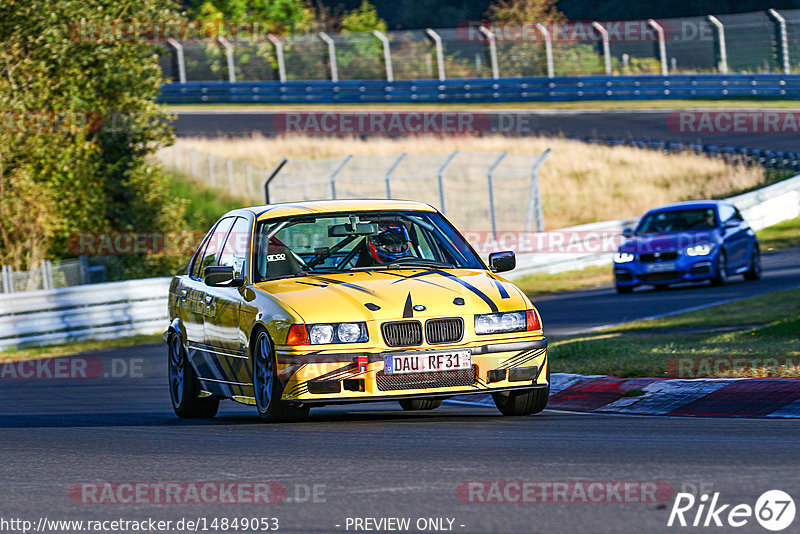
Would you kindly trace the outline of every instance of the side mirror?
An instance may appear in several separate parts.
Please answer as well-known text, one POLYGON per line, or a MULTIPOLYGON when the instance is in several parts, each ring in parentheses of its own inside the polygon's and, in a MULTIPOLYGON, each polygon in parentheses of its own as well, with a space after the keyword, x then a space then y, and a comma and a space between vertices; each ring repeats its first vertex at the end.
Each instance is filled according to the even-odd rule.
POLYGON ((216 287, 237 287, 241 285, 241 280, 235 278, 234 268, 231 266, 210 266, 205 268, 204 273, 204 282, 207 286, 216 287))
POLYGON ((630 238, 632 237, 634 232, 632 227, 627 227, 622 230, 622 236, 625 238, 630 238))
POLYGON ((491 253, 489 256, 489 266, 492 272, 498 273, 513 270, 516 266, 516 262, 515 253, 512 251, 504 251, 502 252, 491 253))

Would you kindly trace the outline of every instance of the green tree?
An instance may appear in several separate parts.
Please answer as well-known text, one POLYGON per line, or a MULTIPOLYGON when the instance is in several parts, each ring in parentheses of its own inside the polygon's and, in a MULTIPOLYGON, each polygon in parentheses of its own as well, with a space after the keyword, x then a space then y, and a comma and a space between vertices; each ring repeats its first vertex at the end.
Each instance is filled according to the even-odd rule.
POLYGON ((181 19, 172 3, 166 0, 5 0, 0 5, 0 111, 3 120, 0 126, 0 262, 19 268, 30 268, 45 258, 58 258, 69 254, 69 237, 82 232, 155 232, 178 229, 183 223, 181 204, 169 196, 167 179, 150 158, 156 149, 173 142, 167 115, 154 103, 162 81, 153 44, 120 39, 116 21, 175 21, 181 19))

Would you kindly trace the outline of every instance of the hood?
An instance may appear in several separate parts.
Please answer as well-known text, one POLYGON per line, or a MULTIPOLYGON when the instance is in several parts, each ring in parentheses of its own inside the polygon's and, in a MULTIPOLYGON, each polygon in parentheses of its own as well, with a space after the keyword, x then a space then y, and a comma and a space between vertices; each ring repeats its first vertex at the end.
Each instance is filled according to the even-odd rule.
POLYGON ((717 243, 718 239, 715 233, 711 231, 705 231, 691 233, 687 232, 660 234, 654 234, 638 235, 634 236, 620 246, 619 251, 622 252, 637 253, 660 252, 682 250, 690 246, 706 243, 717 243))
POLYGON ((413 317, 417 318, 470 315, 470 314, 520 310, 530 307, 528 300, 517 287, 485 270, 465 269, 416 269, 412 270, 382 270, 288 278, 258 283, 255 287, 292 308, 306 323, 375 320, 383 321, 413 317), (455 304, 456 299, 463 299, 464 305, 455 304))

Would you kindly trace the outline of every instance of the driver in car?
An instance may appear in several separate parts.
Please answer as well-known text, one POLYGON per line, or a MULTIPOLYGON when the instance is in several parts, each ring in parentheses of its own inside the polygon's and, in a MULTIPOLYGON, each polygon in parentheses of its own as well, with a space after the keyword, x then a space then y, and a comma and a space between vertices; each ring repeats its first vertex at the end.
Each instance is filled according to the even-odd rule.
POLYGON ((403 258, 411 256, 411 251, 409 246, 410 238, 407 228, 402 224, 380 224, 378 233, 367 237, 363 242, 356 267, 362 267, 395 262, 403 258))

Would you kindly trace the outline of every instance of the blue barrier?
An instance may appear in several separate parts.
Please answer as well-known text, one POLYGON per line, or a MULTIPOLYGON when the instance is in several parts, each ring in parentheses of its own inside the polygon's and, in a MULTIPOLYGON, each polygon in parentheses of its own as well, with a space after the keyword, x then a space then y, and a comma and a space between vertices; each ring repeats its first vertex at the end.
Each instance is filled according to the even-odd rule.
POLYGON ((676 99, 761 97, 769 98, 800 99, 800 74, 688 74, 663 76, 657 75, 538 77, 490 79, 484 78, 440 80, 404 80, 389 82, 379 80, 329 81, 290 81, 283 83, 275 81, 205 82, 170 83, 162 86, 161 102, 174 104, 185 103, 285 103, 289 104, 312 103, 446 103, 602 100, 676 99))

